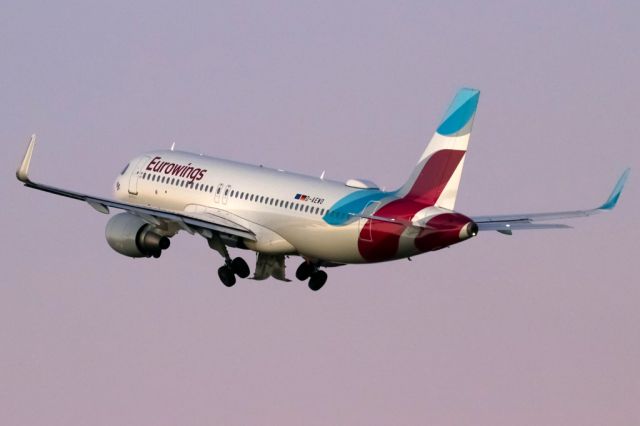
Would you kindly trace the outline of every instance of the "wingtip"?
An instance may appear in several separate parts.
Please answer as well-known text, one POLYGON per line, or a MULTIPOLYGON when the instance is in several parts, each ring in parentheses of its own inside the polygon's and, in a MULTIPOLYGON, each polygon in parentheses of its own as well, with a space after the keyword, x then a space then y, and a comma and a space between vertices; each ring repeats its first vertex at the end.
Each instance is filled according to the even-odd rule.
POLYGON ((598 209, 605 210, 612 210, 616 205, 622 192, 622 191, 630 173, 631 168, 626 168, 620 177, 617 181, 610 195, 603 205, 598 209))
POLYGON ((34 148, 36 140, 36 135, 32 134, 26 151, 21 163, 17 171, 16 170, 16 175, 17 179, 24 183, 29 182, 29 176, 28 176, 31 158, 32 158, 34 148))

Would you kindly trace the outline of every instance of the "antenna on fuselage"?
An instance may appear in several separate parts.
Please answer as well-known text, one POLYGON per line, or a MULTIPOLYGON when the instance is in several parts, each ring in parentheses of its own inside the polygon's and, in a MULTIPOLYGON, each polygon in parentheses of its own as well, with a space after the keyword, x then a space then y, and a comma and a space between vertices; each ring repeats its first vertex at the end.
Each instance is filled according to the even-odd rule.
POLYGON ((173 142, 170 149, 172 151, 174 151, 175 146, 175 142, 173 142))
POLYGON ((320 179, 323 180, 324 180, 324 178, 326 170, 323 170, 323 171, 320 176, 320 179))

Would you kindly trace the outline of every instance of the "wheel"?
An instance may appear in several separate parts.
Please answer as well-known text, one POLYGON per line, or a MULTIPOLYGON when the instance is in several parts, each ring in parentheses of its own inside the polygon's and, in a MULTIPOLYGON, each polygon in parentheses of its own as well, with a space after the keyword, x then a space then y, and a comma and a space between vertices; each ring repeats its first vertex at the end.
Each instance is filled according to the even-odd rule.
POLYGON ((232 270, 238 277, 243 278, 247 278, 250 273, 249 267, 244 259, 240 257, 235 257, 237 258, 233 259, 230 266, 232 270))
POLYGON ((305 261, 297 268, 296 273, 296 278, 301 281, 303 281, 309 278, 313 272, 313 268, 314 269, 312 264, 305 261))
POLYGON ((218 270, 218 275, 223 284, 228 287, 232 287, 236 282, 236 280, 235 276, 233 272, 227 265, 220 267, 218 270))
POLYGON ((327 276, 326 272, 322 271, 315 271, 311 276, 308 284, 309 288, 313 291, 317 291, 321 289, 323 287, 327 280, 327 276))

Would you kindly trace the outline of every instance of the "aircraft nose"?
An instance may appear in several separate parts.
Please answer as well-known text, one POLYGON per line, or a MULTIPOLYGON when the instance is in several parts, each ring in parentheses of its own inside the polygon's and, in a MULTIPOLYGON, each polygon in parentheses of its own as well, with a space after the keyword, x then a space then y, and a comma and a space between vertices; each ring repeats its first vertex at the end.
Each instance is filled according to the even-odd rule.
POLYGON ((478 232, 478 226, 475 222, 471 221, 470 221, 460 230, 460 234, 459 235, 461 240, 467 239, 476 236, 478 232))

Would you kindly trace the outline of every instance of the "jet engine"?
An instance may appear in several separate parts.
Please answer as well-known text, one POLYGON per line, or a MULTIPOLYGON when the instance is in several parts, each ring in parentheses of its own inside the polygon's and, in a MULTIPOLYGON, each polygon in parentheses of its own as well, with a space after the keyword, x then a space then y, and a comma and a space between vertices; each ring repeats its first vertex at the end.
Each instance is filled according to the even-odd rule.
POLYGON ((121 213, 112 217, 107 224, 105 232, 106 239, 110 247, 117 252, 126 256, 133 257, 160 257, 162 251, 168 248, 170 244, 170 239, 166 236, 160 235, 154 227, 135 215, 127 213, 121 213))

